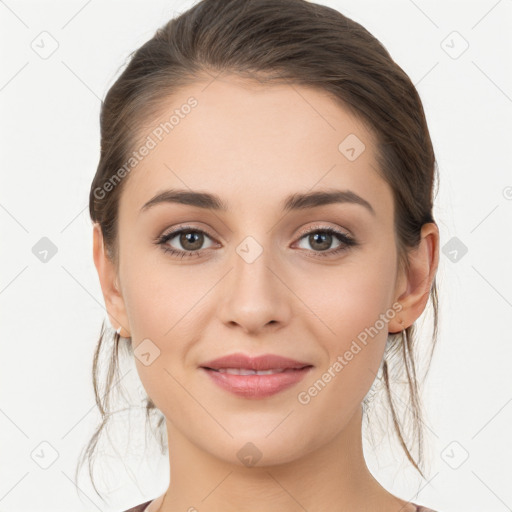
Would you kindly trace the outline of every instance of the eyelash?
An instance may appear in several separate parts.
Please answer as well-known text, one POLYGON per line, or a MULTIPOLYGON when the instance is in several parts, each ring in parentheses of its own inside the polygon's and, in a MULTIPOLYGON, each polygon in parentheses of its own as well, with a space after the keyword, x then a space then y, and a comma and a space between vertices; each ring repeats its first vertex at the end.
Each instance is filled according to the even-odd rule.
MULTIPOLYGON (((336 249, 324 251, 312 251, 316 255, 312 257, 325 257, 334 256, 359 244, 355 239, 348 235, 331 227, 317 226, 313 226, 302 233, 298 240, 301 240, 312 233, 320 232, 334 235, 342 244, 336 249)), ((178 235, 184 232, 190 232, 201 233, 213 238, 209 233, 205 231, 192 226, 180 226, 180 228, 169 233, 164 234, 156 238, 154 243, 162 246, 162 250, 166 253, 182 258, 187 257, 195 257, 201 255, 201 250, 194 251, 178 250, 166 245, 168 241, 174 238, 178 235)))

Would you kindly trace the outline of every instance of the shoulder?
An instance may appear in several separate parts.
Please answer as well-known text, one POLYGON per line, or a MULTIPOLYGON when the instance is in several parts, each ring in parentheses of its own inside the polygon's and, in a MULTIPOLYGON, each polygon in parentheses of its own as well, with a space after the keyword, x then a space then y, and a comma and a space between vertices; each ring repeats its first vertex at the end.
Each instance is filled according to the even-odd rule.
POLYGON ((417 512, 438 512, 434 510, 423 506, 414 504, 416 506, 417 510, 417 512))
POLYGON ((145 508, 154 500, 149 500, 144 503, 140 504, 125 511, 126 512, 144 512, 145 508))

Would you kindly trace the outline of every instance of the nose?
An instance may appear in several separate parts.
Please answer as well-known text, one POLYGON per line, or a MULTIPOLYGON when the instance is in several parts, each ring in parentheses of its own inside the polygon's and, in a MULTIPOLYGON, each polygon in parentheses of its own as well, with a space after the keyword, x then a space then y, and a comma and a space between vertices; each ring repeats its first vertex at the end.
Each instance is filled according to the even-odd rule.
POLYGON ((276 258, 272 258, 269 250, 264 249, 252 239, 245 244, 241 243, 237 248, 231 260, 232 269, 224 279, 222 285, 219 289, 219 305, 217 310, 221 320, 226 326, 233 328, 237 326, 242 329, 245 334, 256 334, 270 328, 275 329, 281 328, 288 323, 291 316, 293 294, 287 285, 283 270, 276 264, 276 258))

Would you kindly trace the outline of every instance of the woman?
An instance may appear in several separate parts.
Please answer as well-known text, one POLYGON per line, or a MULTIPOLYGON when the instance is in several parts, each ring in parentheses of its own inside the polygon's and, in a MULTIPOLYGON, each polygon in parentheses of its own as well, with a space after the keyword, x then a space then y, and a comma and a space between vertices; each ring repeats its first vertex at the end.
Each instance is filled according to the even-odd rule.
MULTIPOLYGON (((437 330, 437 295, 435 279, 438 262, 439 231, 432 215, 435 158, 421 102, 411 80, 367 30, 333 9, 302 0, 203 0, 158 30, 137 52, 106 96, 101 113, 101 157, 90 195, 95 261, 111 325, 115 330, 112 359, 106 390, 111 388, 120 346, 131 353, 147 396, 147 411, 161 414, 169 447, 170 485, 163 495, 129 510, 150 512, 235 510, 424 512, 431 510, 393 495, 379 484, 365 464, 361 439, 362 420, 372 383, 382 376, 396 433, 410 462, 421 472, 421 417, 414 354, 414 326, 431 297, 434 310, 433 349, 437 330), (407 380, 419 457, 413 458, 395 410, 392 388, 401 373, 407 380)), ((87 450, 90 456, 108 416, 108 398, 100 397, 95 382, 95 390, 104 421, 87 450)), ((96 376, 100 349, 108 336, 102 331, 93 366, 96 376)))

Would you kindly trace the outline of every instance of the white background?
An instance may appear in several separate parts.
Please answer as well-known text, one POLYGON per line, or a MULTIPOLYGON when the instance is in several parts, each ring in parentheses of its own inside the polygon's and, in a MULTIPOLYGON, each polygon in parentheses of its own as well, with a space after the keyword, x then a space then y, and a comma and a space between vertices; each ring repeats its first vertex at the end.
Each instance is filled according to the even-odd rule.
MULTIPOLYGON (((0 432, 1 436, 0 511, 72 511, 122 510, 161 494, 167 486, 167 460, 131 463, 125 452, 121 454, 127 466, 113 459, 111 507, 98 500, 84 475, 77 492, 73 478, 76 460, 98 420, 90 377, 92 354, 106 312, 92 258, 92 232, 88 212, 88 192, 99 158, 99 104, 131 53, 171 17, 192 5, 190 1, 0 1, 1 65, 0 69, 1 151, 0 225, 2 230, 0 258, 1 368, 0 432), (58 42, 58 49, 45 60, 30 47, 44 30, 58 42), (42 237, 48 237, 59 251, 44 264, 31 251, 42 237), (50 457, 55 449, 57 460, 45 470, 36 462, 50 457)), ((321 1, 361 23, 382 42, 415 83, 423 101, 440 171, 440 186, 435 213, 441 232, 441 248, 455 235, 469 250, 455 263, 442 252, 438 274, 441 316, 439 343, 424 393, 430 446, 428 480, 416 479, 396 444, 390 459, 367 450, 367 462, 385 488, 405 499, 425 504, 442 512, 500 512, 512 509, 511 464, 512 385, 510 366, 512 359, 512 159, 511 155, 512 73, 512 6, 510 0, 455 1, 399 0, 392 1, 321 1), (466 40, 470 47, 454 59, 466 40)))

